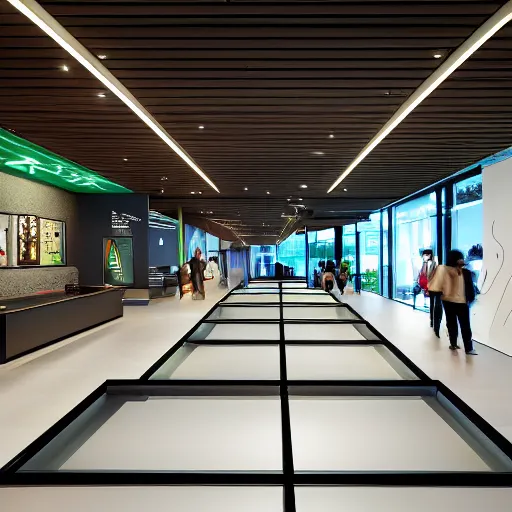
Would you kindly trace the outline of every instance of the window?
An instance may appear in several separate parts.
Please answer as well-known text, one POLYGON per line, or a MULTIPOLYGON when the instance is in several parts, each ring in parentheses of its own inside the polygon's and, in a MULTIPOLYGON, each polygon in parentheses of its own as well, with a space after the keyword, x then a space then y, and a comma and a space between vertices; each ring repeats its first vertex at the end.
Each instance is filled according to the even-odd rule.
MULTIPOLYGON (((429 194, 395 207, 394 212, 394 284, 393 297, 401 301, 413 305, 415 301, 414 290, 422 264, 422 251, 426 249, 432 249, 434 254, 437 255, 436 192, 429 194)), ((428 308, 428 301, 424 296, 416 298, 416 306, 420 308, 428 308)))
POLYGON ((291 235, 278 246, 278 262, 293 269, 294 276, 302 277, 306 277, 306 238, 305 233, 299 234, 295 233, 291 235))
POLYGON ((348 271, 350 275, 356 273, 356 262, 357 258, 356 251, 356 231, 355 224, 343 226, 342 231, 342 260, 348 267, 348 271))
POLYGON ((366 222, 357 223, 357 230, 359 239, 360 255, 361 288, 363 290, 380 293, 380 232, 381 212, 370 214, 370 220, 366 222))
POLYGON ((477 282, 480 271, 482 267, 483 251, 483 213, 482 190, 482 174, 457 182, 454 186, 454 205, 452 209, 452 237, 451 244, 452 248, 460 250, 463 254, 468 264, 468 268, 474 272, 475 282, 477 282))
POLYGON ((384 210, 382 213, 382 253, 381 257, 382 263, 382 296, 389 298, 390 294, 389 293, 389 219, 388 214, 389 210, 384 210))
POLYGON ((308 231, 308 238, 309 258, 308 267, 309 271, 308 282, 310 286, 320 286, 319 282, 315 283, 315 271, 319 272, 319 261, 335 260, 335 236, 334 227, 322 230, 316 231, 308 231))

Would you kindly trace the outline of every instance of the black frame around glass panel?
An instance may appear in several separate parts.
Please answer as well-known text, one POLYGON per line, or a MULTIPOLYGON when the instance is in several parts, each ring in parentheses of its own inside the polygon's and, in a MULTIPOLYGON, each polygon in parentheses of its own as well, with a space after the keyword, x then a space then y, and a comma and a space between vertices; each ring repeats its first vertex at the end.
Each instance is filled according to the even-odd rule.
MULTIPOLYGON (((432 380, 407 357, 349 306, 336 301, 336 307, 345 307, 355 315, 357 325, 363 326, 377 338, 364 342, 344 341, 292 340, 286 342, 284 334, 284 308, 294 303, 283 304, 282 298, 286 292, 279 284, 279 320, 273 322, 279 324, 279 339, 258 341, 222 340, 202 340, 201 344, 245 345, 270 344, 279 346, 280 374, 277 380, 148 380, 173 354, 177 352, 231 292, 218 302, 179 342, 174 345, 137 380, 108 380, 0 470, 0 485, 9 486, 43 485, 47 486, 138 485, 216 485, 220 486, 275 485, 284 488, 284 512, 295 512, 295 496, 294 489, 296 485, 333 485, 465 487, 512 487, 512 444, 451 391, 439 381, 432 380), (279 396, 281 406, 282 472, 190 472, 168 471, 155 472, 129 471, 48 471, 42 470, 18 471, 51 443, 60 442, 58 436, 105 394, 118 397, 157 396, 279 396), (294 466, 289 398, 296 396, 349 396, 420 396, 435 397, 439 404, 468 431, 473 439, 479 438, 480 447, 503 465, 494 472, 472 471, 436 472, 401 471, 381 472, 372 471, 364 472, 347 471, 331 472, 295 472, 294 466), (286 346, 299 344, 338 345, 383 345, 416 376, 419 380, 314 380, 289 380, 287 375, 286 346)), ((261 304, 236 304, 227 307, 269 307, 261 304)), ((318 307, 318 303, 301 303, 299 307, 318 307)), ((247 323, 243 319, 230 323, 247 323)), ((334 307, 328 304, 320 307, 334 307)))

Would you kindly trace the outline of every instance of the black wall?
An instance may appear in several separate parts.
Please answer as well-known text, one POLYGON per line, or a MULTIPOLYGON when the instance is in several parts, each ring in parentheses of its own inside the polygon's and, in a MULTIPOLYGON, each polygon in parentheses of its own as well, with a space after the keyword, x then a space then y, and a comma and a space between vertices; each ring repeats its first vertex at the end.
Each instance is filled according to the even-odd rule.
POLYGON ((151 227, 149 230, 149 266, 153 267, 164 266, 178 266, 178 229, 173 230, 156 228, 151 227), (162 238, 164 243, 163 245, 159 245, 160 238, 162 238))
POLYGON ((149 201, 147 195, 131 194, 77 194, 79 235, 77 239, 78 243, 78 253, 76 257, 76 265, 79 271, 81 285, 103 285, 103 237, 117 236, 112 227, 112 211, 122 214, 128 214, 141 219, 141 222, 130 222, 133 238, 134 266, 134 288, 148 288, 149 246, 149 201))

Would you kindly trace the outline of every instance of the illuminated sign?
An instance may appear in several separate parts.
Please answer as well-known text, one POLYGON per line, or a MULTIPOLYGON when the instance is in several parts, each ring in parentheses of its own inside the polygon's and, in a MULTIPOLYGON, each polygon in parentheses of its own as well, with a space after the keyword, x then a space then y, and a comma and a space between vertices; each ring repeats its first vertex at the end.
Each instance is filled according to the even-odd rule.
POLYGON ((72 192, 85 193, 132 193, 129 189, 112 182, 90 170, 82 166, 57 155, 41 147, 31 143, 5 130, 0 128, 0 171, 24 178, 49 184, 72 192))
POLYGON ((111 225, 114 235, 119 236, 131 236, 132 234, 130 222, 141 222, 141 219, 126 213, 118 213, 112 210, 111 219, 111 225))

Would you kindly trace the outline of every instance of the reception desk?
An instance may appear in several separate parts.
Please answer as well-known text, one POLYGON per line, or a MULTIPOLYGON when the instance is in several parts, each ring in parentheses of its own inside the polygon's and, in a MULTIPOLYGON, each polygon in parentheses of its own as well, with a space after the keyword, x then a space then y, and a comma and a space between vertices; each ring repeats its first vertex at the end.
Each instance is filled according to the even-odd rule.
POLYGON ((60 292, 9 299, 0 300, 0 305, 7 308, 0 311, 0 365, 4 363, 73 335, 122 316, 123 314, 122 298, 124 290, 119 288, 87 287, 80 287, 78 295, 70 295, 60 292))

